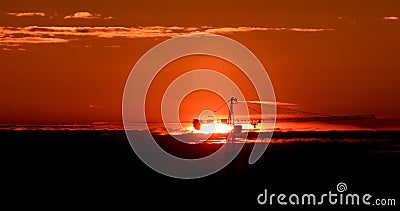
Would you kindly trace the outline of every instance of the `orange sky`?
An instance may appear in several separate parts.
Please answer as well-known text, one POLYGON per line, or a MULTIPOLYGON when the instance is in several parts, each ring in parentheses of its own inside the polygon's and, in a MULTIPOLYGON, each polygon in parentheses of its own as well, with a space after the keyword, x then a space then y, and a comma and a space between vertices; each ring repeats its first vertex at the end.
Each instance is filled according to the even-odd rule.
MULTIPOLYGON (((359 114, 370 113, 384 117, 400 117, 400 100, 399 96, 400 68, 399 52, 400 46, 400 1, 394 1, 301 1, 117 1, 47 1, 0 1, 0 123, 41 124, 84 123, 99 121, 121 121, 121 106, 123 89, 130 70, 139 58, 153 46, 169 38, 191 32, 206 32, 220 34, 234 39, 249 48, 259 59, 267 70, 274 87, 277 101, 296 103, 301 109, 316 112, 335 114, 359 114)), ((229 65, 219 61, 208 62, 213 58, 186 58, 186 61, 178 61, 166 68, 171 75, 178 74, 186 68, 208 66, 224 73, 229 65)), ((193 117, 184 103, 181 109, 186 118, 193 117)), ((214 99, 210 107, 216 108, 222 103, 214 99)), ((234 74, 229 77, 240 77, 234 74)))

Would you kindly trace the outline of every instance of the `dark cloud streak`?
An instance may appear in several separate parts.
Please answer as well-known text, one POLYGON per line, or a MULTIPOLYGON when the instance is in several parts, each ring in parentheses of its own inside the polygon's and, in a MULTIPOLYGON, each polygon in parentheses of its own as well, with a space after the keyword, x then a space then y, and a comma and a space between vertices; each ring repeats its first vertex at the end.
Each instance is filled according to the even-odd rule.
POLYGON ((76 38, 86 36, 86 37, 107 38, 125 38, 129 39, 144 38, 169 38, 187 34, 204 33, 222 34, 242 33, 258 31, 283 31, 306 32, 318 32, 331 31, 334 29, 326 28, 290 28, 282 27, 278 28, 258 27, 213 27, 209 26, 197 27, 161 26, 129 27, 81 27, 59 26, 42 27, 36 26, 29 26, 25 27, 0 27, 0 44, 8 44, 12 43, 17 44, 33 43, 31 44, 46 43, 64 43, 76 38))

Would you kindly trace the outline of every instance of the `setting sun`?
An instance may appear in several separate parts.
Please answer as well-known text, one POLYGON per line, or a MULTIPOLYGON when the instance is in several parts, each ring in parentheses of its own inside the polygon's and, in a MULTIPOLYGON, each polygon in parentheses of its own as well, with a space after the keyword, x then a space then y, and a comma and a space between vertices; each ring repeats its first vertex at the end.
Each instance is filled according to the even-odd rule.
POLYGON ((190 132, 197 133, 211 134, 212 133, 229 133, 232 129, 232 127, 227 124, 219 123, 213 123, 209 124, 202 124, 200 130, 196 130, 195 128, 191 127, 189 130, 190 132))

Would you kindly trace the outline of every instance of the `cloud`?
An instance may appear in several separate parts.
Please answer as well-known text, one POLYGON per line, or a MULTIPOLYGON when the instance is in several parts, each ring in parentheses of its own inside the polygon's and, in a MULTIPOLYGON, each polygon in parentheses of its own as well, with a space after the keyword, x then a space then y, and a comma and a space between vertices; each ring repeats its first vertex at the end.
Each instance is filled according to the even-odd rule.
POLYGON ((95 105, 91 104, 90 103, 89 108, 94 109, 99 109, 103 107, 99 105, 95 105))
POLYGON ((201 27, 206 30, 203 32, 210 33, 222 34, 233 33, 242 32, 259 31, 266 31, 270 30, 270 28, 252 27, 222 27, 218 28, 208 27, 201 27))
POLYGON ((120 45, 105 45, 107 46, 103 46, 106 48, 120 48, 120 45))
POLYGON ((0 45, 35 43, 64 43, 82 37, 111 38, 124 38, 128 39, 143 38, 169 38, 187 34, 209 33, 222 35, 226 34, 251 32, 258 31, 262 32, 269 31, 289 31, 310 33, 330 31, 335 30, 328 28, 297 28, 275 27, 210 27, 212 26, 194 27, 166 26, 125 27, 82 27, 60 26, 51 26, 47 27, 35 26, 28 26, 24 27, 0 27, 0 45))
POLYGON ((397 16, 387 16, 382 18, 384 19, 382 20, 386 20, 393 21, 400 20, 400 18, 397 16))
POLYGON ((51 37, 33 37, 29 36, 25 37, 1 37, 0 35, 0 45, 19 44, 41 44, 60 43, 64 43, 70 41, 67 39, 51 37))
POLYGON ((21 45, 22 44, 12 43, 2 43, 1 45, 0 43, 1 46, 12 47, 16 47, 21 45))
MULTIPOLYGON (((93 14, 89 12, 77 12, 72 15, 65 16, 63 19, 98 19, 102 18, 102 15, 100 14, 93 14)), ((112 19, 114 18, 112 17, 104 17, 103 19, 107 20, 112 19)))
POLYGON ((45 13, 41 12, 9 12, 5 14, 7 14, 7 15, 19 17, 26 17, 39 16, 43 16, 41 17, 45 16, 45 13))
POLYGON ((207 29, 203 32, 210 33, 221 34, 225 34, 241 32, 263 31, 285 31, 306 32, 316 32, 331 31, 335 29, 327 28, 297 28, 277 27, 225 27, 215 28, 209 27, 211 28, 202 27, 207 29))
POLYGON ((72 45, 72 47, 77 48, 93 48, 93 45, 72 45))
POLYGON ((313 28, 290 28, 286 30, 297 32, 319 32, 328 31, 332 31, 335 29, 327 28, 329 29, 313 28))

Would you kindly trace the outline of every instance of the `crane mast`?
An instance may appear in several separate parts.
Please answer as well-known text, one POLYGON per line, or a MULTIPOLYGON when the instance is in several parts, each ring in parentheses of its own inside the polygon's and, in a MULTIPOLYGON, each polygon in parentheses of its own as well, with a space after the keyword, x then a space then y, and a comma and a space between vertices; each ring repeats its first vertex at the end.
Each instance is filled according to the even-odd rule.
POLYGON ((238 102, 237 98, 233 97, 232 96, 228 102, 230 103, 229 110, 229 114, 228 121, 229 125, 233 126, 235 125, 234 110, 234 104, 237 104, 238 102))

